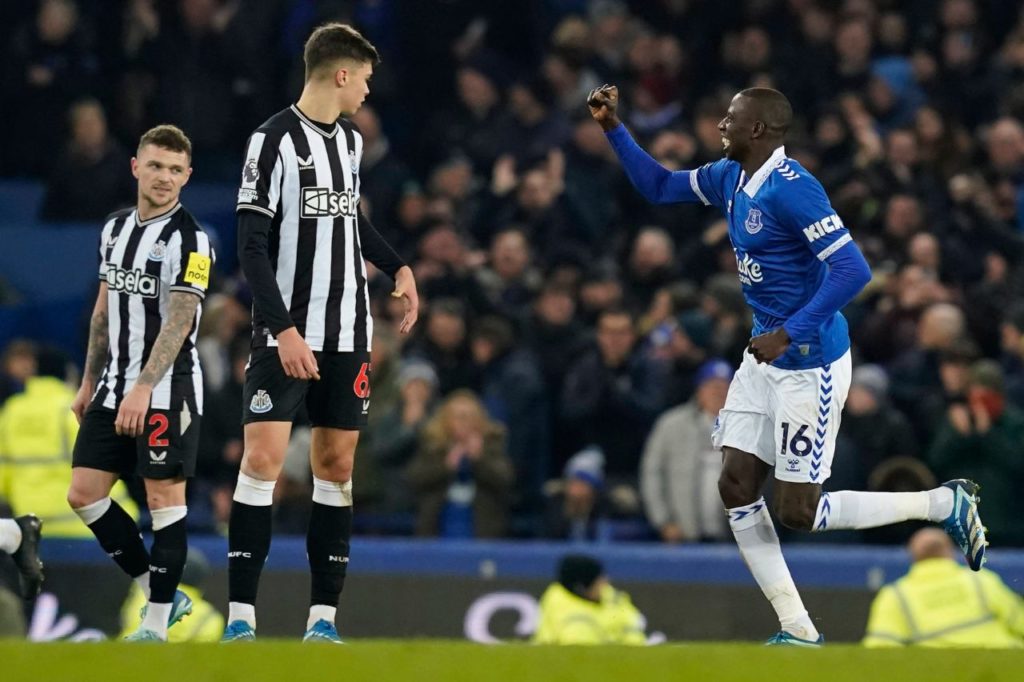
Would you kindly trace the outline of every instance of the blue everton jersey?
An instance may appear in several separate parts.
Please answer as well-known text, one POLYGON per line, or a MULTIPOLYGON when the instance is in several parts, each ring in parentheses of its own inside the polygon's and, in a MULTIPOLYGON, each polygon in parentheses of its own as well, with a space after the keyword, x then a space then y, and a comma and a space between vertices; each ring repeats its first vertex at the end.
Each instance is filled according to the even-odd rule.
MULTIPOLYGON (((784 147, 779 147, 762 167, 748 178, 738 162, 724 159, 706 165, 689 174, 691 189, 704 204, 717 206, 726 216, 745 298, 754 313, 754 336, 776 329, 807 304, 820 288, 828 269, 825 259, 850 241, 851 236, 831 205, 821 184, 795 160, 786 157, 784 147)), ((788 351, 772 364, 786 370, 818 367, 840 358, 850 347, 847 322, 838 311, 807 338, 793 339, 788 351)))

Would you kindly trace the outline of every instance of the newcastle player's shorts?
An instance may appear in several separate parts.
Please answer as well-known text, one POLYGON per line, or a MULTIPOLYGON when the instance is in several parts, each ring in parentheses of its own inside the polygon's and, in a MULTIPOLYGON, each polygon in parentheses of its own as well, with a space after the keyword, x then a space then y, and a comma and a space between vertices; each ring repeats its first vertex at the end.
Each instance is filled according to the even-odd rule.
POLYGON ((72 466, 91 468, 124 475, 137 475, 149 479, 169 479, 181 476, 192 477, 196 468, 201 416, 189 410, 186 403, 181 409, 163 410, 151 409, 146 416, 143 435, 136 437, 118 435, 115 429, 116 411, 93 402, 87 410, 83 418, 73 451, 72 466))
POLYGON ((338 352, 314 352, 319 368, 320 380, 302 380, 286 376, 276 347, 266 347, 253 350, 247 367, 243 397, 243 423, 266 421, 284 421, 291 422, 304 404, 307 410, 312 426, 353 430, 361 429, 366 426, 370 400, 370 354, 366 351, 338 352))

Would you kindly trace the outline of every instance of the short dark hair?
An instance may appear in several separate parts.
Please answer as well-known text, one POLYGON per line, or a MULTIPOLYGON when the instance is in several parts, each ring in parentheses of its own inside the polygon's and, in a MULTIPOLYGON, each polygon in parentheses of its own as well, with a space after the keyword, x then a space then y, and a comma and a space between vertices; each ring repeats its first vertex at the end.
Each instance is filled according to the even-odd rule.
POLYGON ((784 135, 792 124, 793 114, 792 106, 784 94, 777 90, 770 88, 757 87, 746 89, 737 94, 749 98, 758 103, 757 115, 772 132, 778 135, 784 135))
POLYGON ((349 25, 332 22, 317 27, 306 41, 303 54, 306 70, 305 78, 308 81, 316 70, 326 65, 341 59, 350 59, 357 62, 375 65, 380 63, 380 57, 376 48, 361 34, 349 25))
POLYGON ((192 157, 192 144, 187 135, 179 127, 169 124, 162 124, 148 130, 141 136, 138 147, 139 152, 146 145, 154 145, 172 151, 185 153, 190 161, 192 157))

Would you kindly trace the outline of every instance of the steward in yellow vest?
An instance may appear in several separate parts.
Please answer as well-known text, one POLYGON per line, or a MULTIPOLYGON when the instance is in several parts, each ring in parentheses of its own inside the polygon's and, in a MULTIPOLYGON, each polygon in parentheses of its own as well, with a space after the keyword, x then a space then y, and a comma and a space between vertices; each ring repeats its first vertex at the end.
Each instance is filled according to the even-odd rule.
MULTIPOLYGON (((64 372, 61 358, 48 359, 41 354, 39 361, 40 375, 29 379, 22 393, 11 396, 0 410, 0 494, 12 507, 16 515, 31 513, 42 519, 46 537, 92 537, 91 532, 68 506, 66 495, 71 479, 71 453, 79 427, 75 415, 69 410, 76 393, 61 380, 64 372)), ((119 482, 110 495, 134 518, 138 518, 138 508, 131 500, 123 483, 119 482)))
POLYGON ((864 644, 869 647, 893 647, 898 646, 1024 648, 1024 601, 993 572, 985 569, 975 573, 958 562, 952 542, 944 532, 936 528, 925 528, 913 535, 908 546, 914 562, 907 575, 880 590, 871 607, 864 644))

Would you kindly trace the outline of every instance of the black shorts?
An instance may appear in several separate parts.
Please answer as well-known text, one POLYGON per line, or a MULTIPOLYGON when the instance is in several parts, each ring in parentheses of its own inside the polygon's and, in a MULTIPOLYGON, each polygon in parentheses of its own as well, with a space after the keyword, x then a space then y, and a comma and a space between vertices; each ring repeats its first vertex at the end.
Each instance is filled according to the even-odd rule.
POLYGON ((370 354, 366 351, 340 352, 314 352, 318 364, 320 379, 316 381, 297 379, 285 375, 276 346, 253 349, 246 372, 243 400, 243 423, 266 421, 292 421, 304 403, 312 426, 353 430, 359 430, 366 426, 370 400, 370 354))
POLYGON ((165 479, 195 476, 201 417, 193 412, 188 412, 188 420, 182 433, 182 409, 150 410, 147 415, 143 434, 138 437, 117 435, 115 428, 117 411, 95 404, 89 407, 83 418, 73 451, 72 467, 86 467, 128 476, 136 474, 146 479, 165 479))

